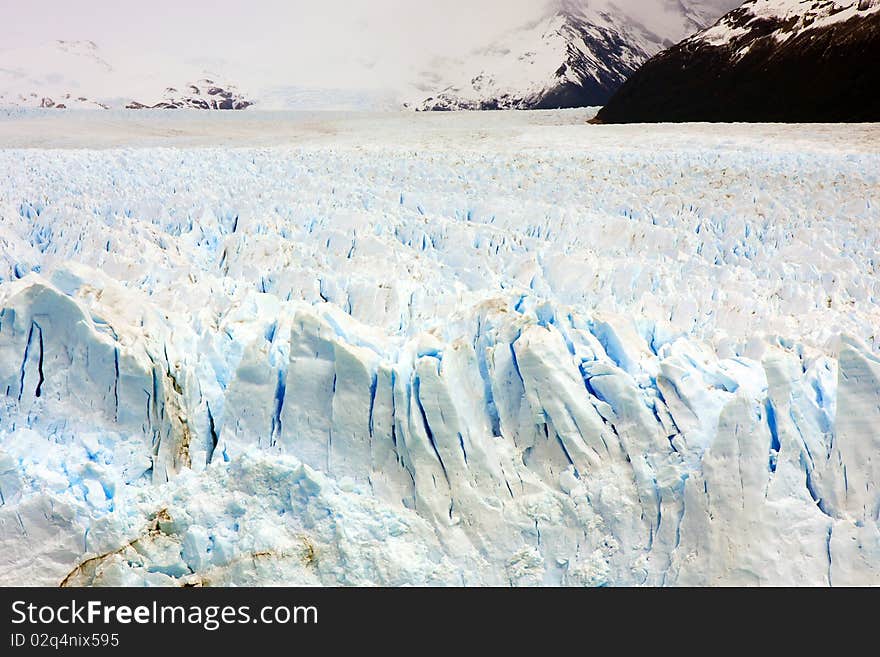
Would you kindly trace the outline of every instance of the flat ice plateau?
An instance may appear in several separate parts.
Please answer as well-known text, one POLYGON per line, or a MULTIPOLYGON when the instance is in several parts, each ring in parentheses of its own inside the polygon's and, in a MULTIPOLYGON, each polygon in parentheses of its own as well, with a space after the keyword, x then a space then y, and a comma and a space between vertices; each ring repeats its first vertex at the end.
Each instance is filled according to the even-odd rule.
POLYGON ((577 112, 357 116, 241 113, 234 116, 17 112, 0 117, 0 584, 81 585, 880 585, 880 126, 677 125, 590 126, 577 112))

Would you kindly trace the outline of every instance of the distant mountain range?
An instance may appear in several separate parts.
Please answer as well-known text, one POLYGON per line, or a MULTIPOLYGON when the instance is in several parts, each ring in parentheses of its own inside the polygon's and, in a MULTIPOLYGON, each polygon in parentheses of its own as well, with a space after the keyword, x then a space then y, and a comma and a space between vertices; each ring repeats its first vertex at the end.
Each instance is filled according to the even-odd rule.
POLYGON ((655 56, 633 75, 600 112, 596 120, 602 122, 744 121, 793 122, 880 121, 880 0, 750 0, 726 15, 712 27, 655 56))
POLYGON ((240 77, 232 83, 222 62, 210 71, 168 60, 160 64, 150 61, 146 70, 131 71, 129 62, 116 62, 92 41, 56 41, 13 50, 0 50, 0 107, 215 109, 243 109, 248 107, 295 108, 306 98, 311 109, 316 106, 388 109, 391 94, 400 99, 397 105, 419 110, 500 109, 536 109, 601 105, 652 55, 710 24, 738 0, 645 0, 618 5, 619 0, 554 0, 535 2, 534 19, 496 40, 491 26, 486 27, 486 46, 461 58, 439 58, 401 89, 372 92, 299 89, 293 80, 268 88, 237 67, 240 77))
POLYGON ((242 110, 253 106, 276 109, 298 108, 371 109, 407 108, 421 111, 511 109, 548 109, 604 105, 596 122, 731 121, 880 121, 880 0, 749 0, 725 14, 738 0, 557 0, 536 3, 533 20, 495 39, 487 26, 487 45, 462 58, 436 58, 405 90, 310 90, 278 78, 268 85, 246 66, 233 67, 229 60, 207 56, 192 61, 212 62, 210 70, 175 59, 146 58, 116 61, 91 41, 63 40, 0 52, 0 107, 242 110), (223 71, 238 70, 234 84, 223 71))
POLYGON ((0 69, 0 107, 21 107, 98 109, 119 108, 139 109, 144 108, 172 109, 181 108, 204 109, 245 109, 254 102, 240 92, 235 85, 218 82, 212 77, 189 81, 174 81, 175 87, 159 83, 157 75, 142 75, 118 68, 109 61, 94 42, 59 40, 3 53, 0 69))

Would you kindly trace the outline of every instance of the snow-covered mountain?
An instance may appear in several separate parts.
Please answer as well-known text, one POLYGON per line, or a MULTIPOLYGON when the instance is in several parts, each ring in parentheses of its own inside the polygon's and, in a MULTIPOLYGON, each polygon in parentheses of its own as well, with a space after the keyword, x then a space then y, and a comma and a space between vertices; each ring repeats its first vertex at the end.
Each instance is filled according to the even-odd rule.
POLYGON ((203 79, 179 89, 172 87, 166 89, 162 99, 154 103, 146 104, 139 101, 133 101, 126 106, 127 109, 181 109, 179 108, 210 110, 242 110, 254 104, 240 93, 234 85, 221 86, 211 79, 203 79))
POLYGON ((97 45, 91 41, 71 41, 59 40, 47 44, 0 51, 0 106, 58 108, 71 107, 106 108, 107 104, 92 95, 93 90, 101 87, 102 81, 111 80, 117 76, 113 67, 102 55, 97 45))
POLYGON ((196 109, 243 109, 253 104, 252 100, 240 92, 234 84, 217 82, 216 75, 185 66, 174 66, 172 74, 159 67, 154 70, 140 70, 126 62, 121 66, 113 64, 94 41, 57 41, 21 48, 0 50, 0 107, 85 108, 94 109, 125 108, 196 109))
POLYGON ((710 28, 653 58, 629 80, 600 113, 598 120, 611 122, 710 120, 723 121, 880 121, 880 69, 874 64, 880 60, 880 0, 750 0, 725 16, 710 28))
POLYGON ((650 0, 636 4, 621 3, 610 0, 565 0, 544 5, 537 19, 505 35, 485 48, 469 54, 464 60, 439 59, 432 69, 422 74, 416 100, 410 105, 421 110, 484 109, 538 109, 602 105, 638 67, 658 51, 707 26, 731 6, 730 0, 702 3, 673 0, 650 0))

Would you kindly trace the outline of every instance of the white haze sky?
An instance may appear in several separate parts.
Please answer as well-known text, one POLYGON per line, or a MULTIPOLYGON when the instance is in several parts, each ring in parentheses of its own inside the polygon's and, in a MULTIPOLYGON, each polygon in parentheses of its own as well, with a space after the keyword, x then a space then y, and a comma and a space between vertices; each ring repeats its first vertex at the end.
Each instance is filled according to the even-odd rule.
POLYGON ((113 62, 127 54, 167 55, 211 64, 213 58, 263 63, 266 67, 283 69, 306 84, 324 79, 346 85, 358 81, 345 78, 350 70, 360 76, 373 71, 380 76, 390 76, 433 54, 458 51, 478 46, 489 28, 493 32, 518 25, 535 14, 535 7, 544 1, 540 0, 261 0, 0 0, 0 36, 5 46, 17 47, 55 39, 94 40, 113 62))
MULTIPOLYGON (((110 62, 135 61, 145 68, 173 60, 182 65, 210 69, 221 68, 235 76, 236 68, 247 67, 247 77, 282 78, 301 85, 374 88, 405 77, 437 55, 459 55, 484 44, 499 34, 540 16, 548 0, 0 0, 0 49, 30 47, 53 39, 94 40, 110 62)), ((678 0, 592 0, 592 5, 613 3, 626 10, 643 12, 645 4, 674 4, 678 0)), ((731 8, 738 0, 691 0, 690 4, 731 8)), ((656 20, 664 20, 662 10, 656 13, 656 20)))

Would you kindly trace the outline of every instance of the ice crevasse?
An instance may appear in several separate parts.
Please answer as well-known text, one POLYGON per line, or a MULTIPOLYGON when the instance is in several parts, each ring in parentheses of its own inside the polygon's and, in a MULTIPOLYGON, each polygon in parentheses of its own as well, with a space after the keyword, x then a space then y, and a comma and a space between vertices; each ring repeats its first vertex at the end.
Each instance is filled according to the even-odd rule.
MULTIPOLYGON (((613 278, 583 282, 607 254, 569 249, 580 229, 556 216, 534 224, 507 224, 469 202, 470 210, 449 210, 420 190, 418 178, 456 170, 447 162, 429 162, 403 176, 390 162, 352 175, 405 190, 364 198, 351 181, 321 175, 311 153, 291 153, 282 158, 259 152, 209 153, 150 191, 149 173, 175 165, 173 151, 57 155, 44 179, 68 166, 67 188, 41 202, 10 202, 47 184, 14 173, 2 207, 0 249, 6 268, 0 296, 0 582, 58 584, 486 584, 501 585, 880 584, 880 360, 858 324, 819 340, 731 334, 695 323, 704 303, 717 303, 716 314, 739 312, 717 300, 696 300, 670 317, 648 270, 645 296, 626 299, 613 278), (344 198, 295 207, 248 190, 260 207, 234 207, 236 176, 262 191, 266 168, 280 167, 300 198, 326 199, 335 184, 344 198), (123 192, 88 170, 115 156, 138 183, 123 192), (240 170, 216 175, 211 163, 231 156, 240 170), (203 200, 221 176, 231 198, 203 200), (616 302, 591 304, 576 296, 584 291, 616 302), (569 273, 575 258, 584 259, 580 282, 569 273)), ((771 262, 736 217, 679 238, 697 213, 681 205, 674 223, 634 234, 629 244, 655 254, 657 272, 673 263, 699 280, 711 231, 717 242, 710 266, 736 270, 729 289, 750 281, 745 261, 758 262, 759 286, 775 275, 771 262), (722 245, 732 231, 746 236, 738 249, 722 245)), ((595 216, 625 231, 647 219, 625 209, 618 218, 595 216)), ((872 296, 871 278, 853 275, 845 294, 872 296)), ((32 155, 5 151, 8 167, 32 155)), ((615 193, 627 194, 632 181, 622 180, 615 193)))

